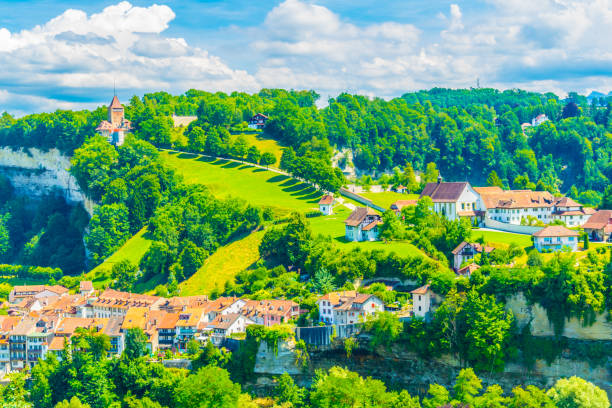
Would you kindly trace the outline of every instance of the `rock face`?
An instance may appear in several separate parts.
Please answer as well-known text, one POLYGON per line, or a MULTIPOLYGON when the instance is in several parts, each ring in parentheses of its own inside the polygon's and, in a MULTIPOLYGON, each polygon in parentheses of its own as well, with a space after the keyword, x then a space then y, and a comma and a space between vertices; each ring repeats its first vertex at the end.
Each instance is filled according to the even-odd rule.
POLYGON ((33 148, 15 151, 3 146, 0 150, 0 174, 7 176, 18 194, 33 197, 39 197, 51 193, 56 193, 62 195, 68 203, 76 204, 81 203, 91 216, 93 210, 93 202, 86 197, 79 187, 74 177, 69 173, 70 159, 56 149, 45 151, 33 148))
MULTIPOLYGON (((425 395, 431 383, 438 383, 451 390, 459 371, 463 368, 461 362, 449 355, 438 358, 425 359, 399 345, 394 346, 391 350, 381 350, 377 353, 372 353, 363 348, 354 349, 352 356, 348 359, 341 344, 337 344, 333 347, 310 351, 310 363, 307 369, 301 371, 295 364, 295 358, 290 356, 293 344, 279 345, 279 354, 275 358, 262 350, 258 353, 255 372, 258 376, 257 382, 253 385, 254 391, 264 393, 266 389, 272 385, 272 377, 286 372, 292 375, 300 386, 309 386, 317 369, 326 370, 334 366, 345 367, 365 377, 369 376, 383 381, 390 389, 405 389, 414 395, 425 395), (259 360, 265 357, 265 361, 259 360)), ((603 361, 597 366, 592 366, 586 361, 564 356, 549 364, 542 360, 537 360, 533 368, 529 369, 519 364, 508 364, 503 373, 478 373, 483 383, 484 388, 493 384, 499 384, 507 393, 517 386, 535 385, 541 388, 549 388, 559 379, 576 375, 590 381, 612 394, 612 378, 608 369, 609 361, 603 361)))
MULTIPOLYGON (((523 293, 518 293, 507 300, 505 308, 512 311, 520 328, 530 323, 532 336, 555 336, 553 324, 549 320, 545 309, 537 303, 532 305, 528 303, 523 293)), ((562 336, 573 339, 592 340, 608 340, 612 339, 612 322, 608 321, 607 317, 607 313, 601 313, 596 316, 595 322, 591 325, 585 325, 578 319, 573 317, 565 321, 564 328, 562 336)))
POLYGON ((292 338, 291 340, 279 342, 276 354, 271 346, 270 348, 265 341, 261 343, 256 358, 256 362, 254 370, 255 374, 280 375, 286 372, 292 375, 297 375, 301 373, 301 371, 296 363, 296 357, 294 353, 295 342, 292 338))

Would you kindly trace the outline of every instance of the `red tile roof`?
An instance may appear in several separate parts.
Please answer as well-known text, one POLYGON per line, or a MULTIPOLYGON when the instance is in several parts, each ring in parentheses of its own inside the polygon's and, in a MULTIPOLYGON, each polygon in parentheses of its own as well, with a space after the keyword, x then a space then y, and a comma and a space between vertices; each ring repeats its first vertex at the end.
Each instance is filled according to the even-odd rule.
POLYGON ((430 285, 428 284, 425 285, 420 287, 410 292, 412 294, 426 294, 430 289, 430 285))
POLYGON ((596 229, 600 229, 605 228, 608 224, 612 224, 612 210, 599 210, 590 217, 587 221, 581 228, 596 229))
POLYGON ((329 205, 333 203, 334 199, 332 195, 324 195, 320 200, 318 203, 320 205, 329 205))
POLYGON ((119 101, 118 97, 115 95, 112 100, 109 106, 109 108, 123 108, 123 107, 119 101))
POLYGON ((565 237, 576 236, 574 237, 580 236, 578 232, 559 225, 551 226, 546 227, 541 230, 534 233, 533 236, 536 237, 565 237))

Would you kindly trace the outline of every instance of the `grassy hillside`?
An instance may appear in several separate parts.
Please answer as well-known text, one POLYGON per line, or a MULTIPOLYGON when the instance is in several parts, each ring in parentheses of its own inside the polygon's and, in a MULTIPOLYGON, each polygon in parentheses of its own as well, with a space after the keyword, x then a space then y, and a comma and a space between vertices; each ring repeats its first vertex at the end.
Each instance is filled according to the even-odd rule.
POLYGON ((226 282, 234 279, 235 275, 239 272, 249 267, 259 259, 259 253, 258 248, 265 231, 258 231, 220 248, 206 260, 203 266, 190 278, 179 285, 182 296, 202 294, 210 294, 212 290, 216 287, 222 290, 226 282))
POLYGON ((266 153, 268 152, 274 154, 277 160, 274 166, 271 166, 278 168, 280 160, 282 153, 282 146, 279 145, 278 142, 272 139, 264 137, 261 133, 257 134, 251 134, 232 135, 231 138, 232 142, 236 138, 240 136, 244 137, 248 144, 249 145, 254 145, 258 148, 261 153, 266 153))
POLYGON ((222 197, 231 196, 241 198, 254 205, 264 207, 270 207, 281 213, 287 213, 291 211, 307 211, 317 209, 317 202, 322 194, 310 186, 290 177, 248 165, 224 160, 215 160, 196 155, 163 151, 162 155, 168 164, 172 166, 183 176, 186 183, 207 185, 215 196, 222 197))
POLYGON ((86 274, 86 278, 92 280, 96 288, 103 288, 110 280, 110 271, 115 263, 127 259, 137 266, 141 259, 152 244, 152 241, 145 236, 146 232, 146 226, 125 243, 125 244, 109 257, 101 264, 86 274))
POLYGON ((375 204, 383 208, 388 209, 390 208, 391 204, 399 200, 415 200, 419 198, 419 194, 403 194, 387 191, 389 192, 373 193, 371 192, 361 193, 358 194, 371 200, 375 204))

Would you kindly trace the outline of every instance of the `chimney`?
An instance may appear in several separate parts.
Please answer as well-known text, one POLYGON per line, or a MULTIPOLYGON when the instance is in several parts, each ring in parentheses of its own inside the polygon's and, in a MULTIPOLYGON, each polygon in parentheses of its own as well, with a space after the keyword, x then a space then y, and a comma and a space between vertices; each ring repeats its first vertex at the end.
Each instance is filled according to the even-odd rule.
POLYGON ((439 185, 442 181, 442 177, 443 176, 439 175, 437 181, 437 182, 439 185))

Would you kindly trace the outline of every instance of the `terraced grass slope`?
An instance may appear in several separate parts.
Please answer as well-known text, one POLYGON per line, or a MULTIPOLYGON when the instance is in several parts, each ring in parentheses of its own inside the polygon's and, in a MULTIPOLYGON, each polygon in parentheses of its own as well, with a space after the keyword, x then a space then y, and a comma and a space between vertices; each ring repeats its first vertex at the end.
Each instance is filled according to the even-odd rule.
POLYGON ((213 159, 197 155, 164 151, 160 153, 169 165, 173 167, 183 176, 186 183, 206 185, 216 197, 222 197, 231 196, 241 198, 254 205, 273 208, 278 213, 288 213, 292 211, 300 211, 305 212, 318 209, 317 203, 320 198, 321 193, 309 185, 285 175, 249 165, 220 159, 213 159))
POLYGON ((210 294, 212 290, 216 287, 222 290, 226 282, 233 280, 237 273, 248 268, 259 259, 259 253, 258 248, 264 235, 264 231, 257 231, 245 237, 230 243, 220 248, 207 259, 202 267, 191 277, 179 285, 181 295, 186 296, 202 294, 210 294))

